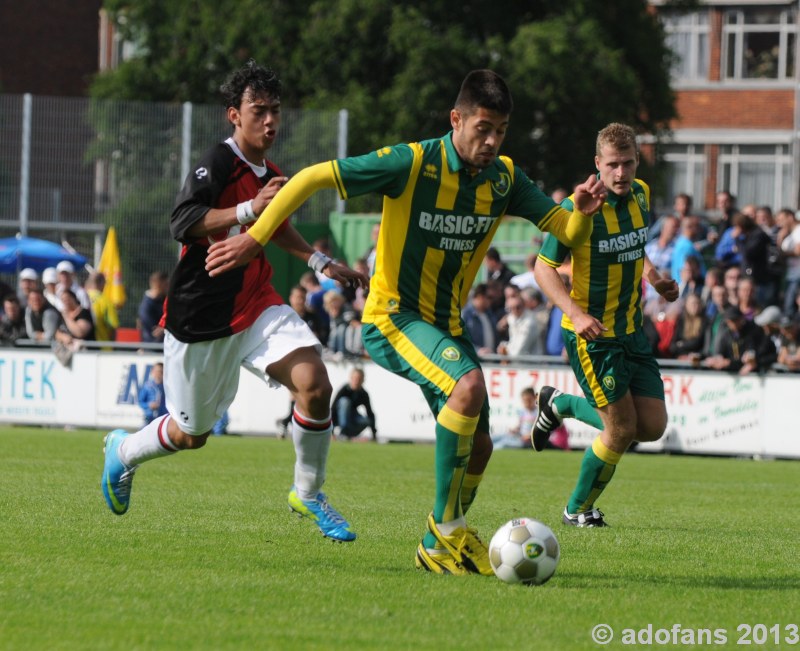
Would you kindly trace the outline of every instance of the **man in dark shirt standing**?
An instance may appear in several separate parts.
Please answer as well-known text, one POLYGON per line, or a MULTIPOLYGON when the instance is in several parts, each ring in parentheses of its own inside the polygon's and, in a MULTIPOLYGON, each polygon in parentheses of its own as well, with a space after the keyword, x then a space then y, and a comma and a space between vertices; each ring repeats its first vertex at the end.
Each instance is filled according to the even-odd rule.
MULTIPOLYGON (((181 257, 171 277, 161 325, 164 329, 164 384, 168 414, 155 419, 134 434, 115 429, 105 439, 106 460, 101 485, 108 507, 119 516, 128 510, 133 475, 140 463, 182 450, 203 447, 214 425, 235 399, 242 366, 263 379, 271 387, 286 386, 295 401, 292 430, 296 456, 294 483, 288 498, 290 509, 314 521, 324 535, 339 541, 352 541, 357 537, 346 520, 328 502, 322 491, 331 436, 330 398, 332 390, 320 353, 320 342, 290 306, 286 306, 270 282, 273 271, 262 249, 248 264, 227 275, 212 278, 205 268, 209 245, 246 232, 288 179, 265 156, 276 138, 280 122, 280 82, 274 72, 251 61, 233 74, 222 88, 228 121, 234 126, 232 136, 208 150, 188 176, 176 200, 169 224, 173 235, 182 245, 181 257)), ((367 277, 340 265, 315 251, 287 221, 275 230, 272 241, 313 268, 342 283, 368 284, 367 277)))

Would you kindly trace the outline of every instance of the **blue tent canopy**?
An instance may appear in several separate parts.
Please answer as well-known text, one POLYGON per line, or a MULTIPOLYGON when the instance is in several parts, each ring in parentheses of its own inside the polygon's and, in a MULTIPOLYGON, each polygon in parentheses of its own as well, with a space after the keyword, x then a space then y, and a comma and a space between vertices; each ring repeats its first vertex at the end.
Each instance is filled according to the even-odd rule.
POLYGON ((86 258, 80 255, 71 253, 66 249, 58 244, 46 240, 24 237, 0 239, 0 272, 17 273, 24 268, 30 267, 39 272, 48 267, 53 267, 63 260, 71 261, 78 269, 86 263, 86 258))

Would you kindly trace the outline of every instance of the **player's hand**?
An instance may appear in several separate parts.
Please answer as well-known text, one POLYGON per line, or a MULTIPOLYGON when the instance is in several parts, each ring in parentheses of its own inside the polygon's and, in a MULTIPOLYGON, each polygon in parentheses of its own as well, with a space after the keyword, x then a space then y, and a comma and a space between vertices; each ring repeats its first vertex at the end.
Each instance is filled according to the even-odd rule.
POLYGON ((581 312, 578 314, 570 317, 577 335, 589 341, 591 341, 601 336, 607 329, 599 320, 585 312, 581 312))
POLYGON ((238 267, 246 264, 255 257, 263 248, 258 241, 246 233, 244 233, 213 243, 209 248, 205 268, 211 277, 214 277, 238 267))
POLYGON ((585 215, 590 216, 594 214, 600 210, 607 197, 607 190, 603 182, 594 175, 590 175, 586 181, 575 188, 573 203, 578 210, 585 215))
POLYGON ((370 282, 368 277, 362 273, 345 266, 332 261, 322 270, 323 274, 339 283, 343 286, 347 286, 360 287, 364 289, 368 288, 370 282))
POLYGON ((254 197, 252 207, 256 217, 260 215, 278 192, 288 180, 288 177, 282 176, 271 178, 266 185, 262 187, 258 194, 254 197))
POLYGON ((679 296, 679 287, 676 281, 671 278, 660 278, 654 282, 653 286, 656 291, 669 302, 673 302, 677 300, 679 296))

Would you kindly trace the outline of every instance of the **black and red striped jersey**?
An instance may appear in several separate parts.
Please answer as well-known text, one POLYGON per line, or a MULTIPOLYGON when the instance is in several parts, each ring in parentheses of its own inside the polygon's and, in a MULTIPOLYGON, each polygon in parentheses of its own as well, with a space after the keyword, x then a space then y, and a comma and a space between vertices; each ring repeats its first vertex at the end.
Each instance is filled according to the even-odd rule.
MULTIPOLYGON (((212 278, 205 269, 207 250, 212 243, 245 232, 248 226, 238 225, 202 238, 191 238, 187 231, 212 208, 228 208, 253 198, 271 178, 283 175, 276 166, 266 160, 263 167, 253 166, 245 160, 231 137, 208 150, 188 177, 177 197, 170 221, 172 236, 183 245, 178 264, 171 276, 169 290, 161 323, 177 340, 187 343, 219 339, 247 329, 267 307, 284 303, 271 283, 272 269, 263 251, 246 265, 212 278)), ((276 232, 280 232, 288 225, 285 221, 276 232)))

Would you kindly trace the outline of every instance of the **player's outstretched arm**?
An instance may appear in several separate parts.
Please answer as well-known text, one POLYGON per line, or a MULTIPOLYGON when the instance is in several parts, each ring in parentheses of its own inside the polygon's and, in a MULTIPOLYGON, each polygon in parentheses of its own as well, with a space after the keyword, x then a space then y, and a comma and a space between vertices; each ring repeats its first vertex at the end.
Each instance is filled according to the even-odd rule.
POLYGON ((562 243, 571 248, 583 244, 590 236, 592 231, 594 214, 601 209, 607 195, 607 191, 603 183, 592 174, 584 183, 576 186, 573 201, 573 210, 571 214, 564 210, 560 210, 541 228, 554 234, 562 243))
POLYGON ((366 275, 349 268, 345 265, 339 264, 319 254, 313 259, 315 251, 293 226, 289 226, 271 240, 288 253, 302 260, 311 266, 318 266, 323 274, 343 285, 360 286, 367 289, 370 280, 366 275))
POLYGON ((540 259, 534 267, 534 276, 537 283, 550 301, 564 312, 572 323, 577 335, 589 341, 598 337, 607 329, 599 320, 585 312, 571 297, 556 269, 544 263, 540 259))
POLYGON ((331 164, 327 162, 307 167, 299 172, 275 195, 254 224, 244 233, 211 245, 206 260, 206 269, 212 277, 246 264, 255 257, 272 236, 283 221, 296 210, 311 196, 320 189, 336 187, 331 164))
POLYGON ((677 300, 680 292, 679 287, 676 281, 670 277, 663 277, 660 273, 645 254, 643 272, 645 277, 655 290, 669 302, 673 302, 677 300))

